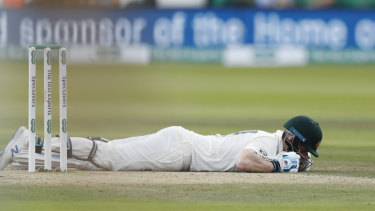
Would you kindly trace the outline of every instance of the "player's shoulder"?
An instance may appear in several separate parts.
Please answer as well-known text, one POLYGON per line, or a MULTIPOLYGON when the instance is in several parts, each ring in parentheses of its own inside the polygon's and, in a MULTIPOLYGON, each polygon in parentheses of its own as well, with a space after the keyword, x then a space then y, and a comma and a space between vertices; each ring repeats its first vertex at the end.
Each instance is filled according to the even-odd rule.
POLYGON ((256 134, 258 138, 259 137, 263 137, 268 138, 266 137, 273 138, 277 138, 278 136, 277 132, 272 133, 267 131, 259 130, 258 130, 256 134))
POLYGON ((253 138, 251 142, 250 142, 246 145, 245 149, 251 149, 255 151, 260 155, 263 157, 276 156, 276 153, 280 145, 280 141, 282 133, 282 132, 278 131, 271 133, 264 131, 258 131, 257 136, 253 138))
POLYGON ((241 131, 233 133, 223 136, 219 134, 216 135, 216 137, 221 137, 232 138, 251 139, 251 140, 260 139, 270 139, 275 140, 279 139, 279 135, 277 132, 273 133, 261 130, 243 130, 245 131, 241 131))
POLYGON ((268 131, 258 130, 258 134, 257 132, 258 135, 269 136, 273 136, 273 133, 267 132, 268 131))
POLYGON ((282 131, 279 131, 279 130, 273 133, 272 133, 265 131, 259 130, 256 136, 256 139, 259 140, 274 140, 276 141, 280 139, 282 135, 282 131))
MULTIPOLYGON (((272 133, 267 132, 262 130, 245 130, 243 131, 236 132, 226 135, 227 136, 244 136, 248 135, 257 136, 268 136, 270 137, 275 135, 272 133)), ((220 135, 220 136, 222 135, 218 134, 216 135, 220 135)))

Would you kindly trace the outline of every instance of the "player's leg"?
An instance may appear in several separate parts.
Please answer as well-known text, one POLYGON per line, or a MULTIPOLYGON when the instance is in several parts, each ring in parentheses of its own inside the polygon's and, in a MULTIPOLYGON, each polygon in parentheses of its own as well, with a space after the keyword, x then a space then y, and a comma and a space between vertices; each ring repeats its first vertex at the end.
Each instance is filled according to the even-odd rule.
MULTIPOLYGON (((179 171, 190 165, 183 156, 187 154, 191 157, 191 151, 185 151, 190 147, 191 132, 181 127, 170 127, 149 135, 116 140, 109 142, 95 141, 85 138, 71 137, 71 142, 73 159, 84 161, 80 163, 75 163, 75 167, 82 169, 87 169, 128 170, 152 170, 179 171)), ((53 152, 59 152, 59 138, 52 138, 51 144, 53 152)), ((28 144, 28 132, 25 128, 24 137, 16 143, 23 143, 28 144)), ((10 162, 12 158, 8 159, 1 159, 3 168, 10 162)), ((27 163, 27 153, 24 153, 19 159, 27 163)), ((16 141, 11 141, 13 147, 16 141)), ((7 147, 5 151, 12 152, 7 147)), ((3 158, 6 152, 0 157, 3 158)), ((42 159, 44 157, 38 156, 42 159)))
MULTIPOLYGON (((82 166, 75 166, 79 169, 92 170, 106 170, 107 168, 96 165, 96 163, 91 159, 96 155, 96 151, 98 147, 98 142, 99 144, 103 143, 107 143, 109 141, 105 139, 94 139, 90 137, 86 138, 76 137, 70 137, 68 142, 70 143, 71 149, 71 158, 75 160, 82 161, 82 166)), ((57 136, 57 138, 52 138, 51 141, 51 147, 53 152, 59 153, 60 151, 60 140, 57 136)))
MULTIPOLYGON (((72 152, 73 158, 84 161, 89 161, 96 167, 109 170, 149 170, 172 171, 178 171, 182 169, 183 165, 184 146, 190 144, 187 130, 181 127, 169 127, 152 134, 148 135, 115 140, 107 142, 99 141, 94 141, 87 138, 71 137, 72 152)), ((59 152, 59 142, 58 138, 52 138, 51 143, 52 151, 59 152)))
POLYGON ((189 135, 184 128, 175 126, 163 129, 153 134, 142 136, 116 140, 106 143, 98 143, 98 148, 95 156, 93 159, 98 165, 113 170, 148 170, 171 171, 179 171, 183 169, 184 159, 184 148, 190 144, 190 140, 189 135))
MULTIPOLYGON (((190 143, 189 136, 191 132, 181 127, 169 127, 152 134, 141 136, 114 140, 107 142, 99 141, 95 141, 85 138, 71 137, 72 152, 73 158, 85 161, 89 161, 97 167, 109 170, 149 170, 172 171, 178 171, 182 169, 184 160, 184 147, 190 143)), ((58 139, 52 139, 51 142, 53 151, 59 151, 59 146, 58 139)))
MULTIPOLYGON (((0 170, 4 169, 8 164, 12 162, 17 163, 15 168, 22 169, 27 168, 28 160, 28 147, 29 131, 25 127, 21 126, 16 131, 6 147, 0 152, 0 170)), ((83 158, 82 160, 74 159, 68 159, 68 164, 72 167, 84 170, 104 170, 94 165, 87 160, 87 156, 89 155, 93 145, 93 141, 83 138, 73 138, 74 147, 75 149, 73 154, 78 158, 83 158)), ((51 139, 51 144, 54 152, 53 163, 57 168, 59 165, 59 159, 58 159, 60 148, 60 139, 57 137, 51 139)), ((41 145, 36 147, 36 162, 43 166, 44 164, 44 154, 42 150, 42 139, 38 138, 37 144, 38 143, 41 145)))

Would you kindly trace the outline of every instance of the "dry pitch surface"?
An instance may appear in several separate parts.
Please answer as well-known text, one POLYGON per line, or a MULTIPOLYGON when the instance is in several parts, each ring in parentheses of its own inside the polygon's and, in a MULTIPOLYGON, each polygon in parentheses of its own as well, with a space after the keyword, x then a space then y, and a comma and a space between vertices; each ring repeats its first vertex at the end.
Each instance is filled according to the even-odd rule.
POLYGON ((138 185, 164 185, 187 184, 356 184, 361 185, 366 184, 371 185, 375 185, 375 179, 371 178, 363 178, 343 176, 312 175, 308 173, 288 173, 274 174, 221 172, 166 172, 144 171, 111 172, 107 171, 84 171, 70 170, 66 173, 58 172, 44 172, 30 173, 20 170, 12 170, 8 168, 0 172, 0 185, 28 185, 67 186, 112 186, 133 184, 138 185))

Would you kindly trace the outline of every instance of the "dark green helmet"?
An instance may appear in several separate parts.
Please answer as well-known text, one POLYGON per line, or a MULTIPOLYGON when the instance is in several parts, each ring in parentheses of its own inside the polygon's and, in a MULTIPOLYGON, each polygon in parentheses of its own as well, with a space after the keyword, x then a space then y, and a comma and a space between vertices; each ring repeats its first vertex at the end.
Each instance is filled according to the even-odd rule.
POLYGON ((300 139, 303 146, 311 153, 316 157, 318 157, 319 156, 316 150, 317 150, 317 145, 322 139, 322 131, 318 123, 306 116, 296 116, 287 121, 283 126, 288 130, 295 135, 300 139))

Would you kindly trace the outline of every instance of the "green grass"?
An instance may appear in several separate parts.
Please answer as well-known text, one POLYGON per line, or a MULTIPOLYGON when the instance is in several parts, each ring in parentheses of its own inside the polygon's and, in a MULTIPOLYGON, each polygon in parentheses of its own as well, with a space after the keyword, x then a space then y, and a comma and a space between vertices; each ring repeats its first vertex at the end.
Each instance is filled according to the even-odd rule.
POLYGON ((311 202, 297 202, 293 203, 287 202, 277 203, 270 203, 266 204, 262 203, 249 204, 235 203, 216 203, 184 202, 176 202, 172 203, 168 201, 150 201, 126 199, 122 200, 106 199, 102 199, 97 201, 52 201, 28 201, 7 206, 10 202, 6 202, 6 208, 14 210, 82 210, 86 210, 90 211, 95 210, 153 210, 157 211, 172 210, 211 210, 215 211, 222 210, 273 210, 315 210, 319 209, 330 210, 373 210, 374 203, 370 202, 349 202, 345 201, 339 202, 325 202, 321 203, 311 202))
POLYGON ((113 209, 117 209, 126 208, 126 210, 149 209, 155 210, 174 209, 194 210, 198 209, 203 210, 219 210, 236 209, 240 210, 252 208, 267 209, 276 209, 286 210, 303 208, 304 209, 311 210, 318 208, 338 210, 342 209, 347 210, 349 207, 353 209, 366 209, 371 210, 374 204, 373 199, 375 195, 373 188, 365 185, 308 185, 302 186, 290 184, 286 185, 255 185, 229 184, 224 185, 128 185, 120 187, 103 187, 99 186, 93 187, 32 187, 6 186, 8 192, 0 191, 2 206, 5 210, 16 209, 21 209, 27 206, 29 210, 63 210, 100 210, 106 207, 113 209))
POLYGON ((177 201, 183 201, 237 203, 280 203, 289 201, 293 199, 296 202, 308 201, 314 198, 314 201, 325 202, 335 199, 341 201, 361 202, 370 201, 375 197, 374 188, 363 185, 342 184, 326 185, 307 184, 303 186, 295 184, 228 184, 172 185, 121 185, 118 187, 113 185, 105 187, 99 184, 95 186, 62 187, 28 186, 24 188, 34 194, 25 194, 22 186, 17 185, 5 186, 7 191, 0 191, 1 199, 5 201, 20 200, 26 201, 61 200, 70 200, 74 201, 85 200, 97 200, 105 198, 122 199, 126 198, 146 200, 177 201), (301 192, 305 194, 296 194, 301 192))
MULTIPOLYGON (((103 136, 109 138, 119 138, 150 133, 171 125, 181 125, 202 134, 224 134, 247 129, 261 129, 271 132, 280 129, 285 120, 295 115, 305 114, 311 116, 319 122, 323 130, 323 141, 319 149, 320 157, 316 159, 311 174, 323 175, 337 175, 375 178, 375 111, 375 66, 345 65, 314 65, 306 67, 280 68, 225 68, 217 65, 155 64, 146 67, 117 65, 68 65, 68 127, 70 136, 103 136)), ((374 186, 348 185, 305 185, 301 187, 294 185, 244 185, 234 184, 218 186, 206 185, 192 187, 187 185, 175 186, 154 186, 150 187, 132 186, 121 189, 113 187, 109 189, 100 186, 102 193, 91 186, 86 188, 64 187, 0 186, 0 211, 5 207, 18 210, 25 206, 35 209, 50 210, 53 206, 63 209, 95 210, 105 207, 119 209, 126 207, 130 210, 139 209, 166 210, 178 208, 187 210, 258 209, 282 209, 373 210, 374 186)), ((27 124, 27 63, 6 62, 2 61, 0 67, 0 148, 4 147, 14 131, 18 126, 27 124)), ((38 103, 38 133, 42 132, 42 104, 38 103)), ((58 104, 54 103, 54 117, 58 117, 58 104)), ((57 118, 53 124, 57 134, 57 118)), ((42 91, 39 89, 37 97, 42 98, 42 91)), ((42 80, 38 81, 38 89, 42 87, 42 80)), ((57 94, 53 99, 57 103, 57 94)))

